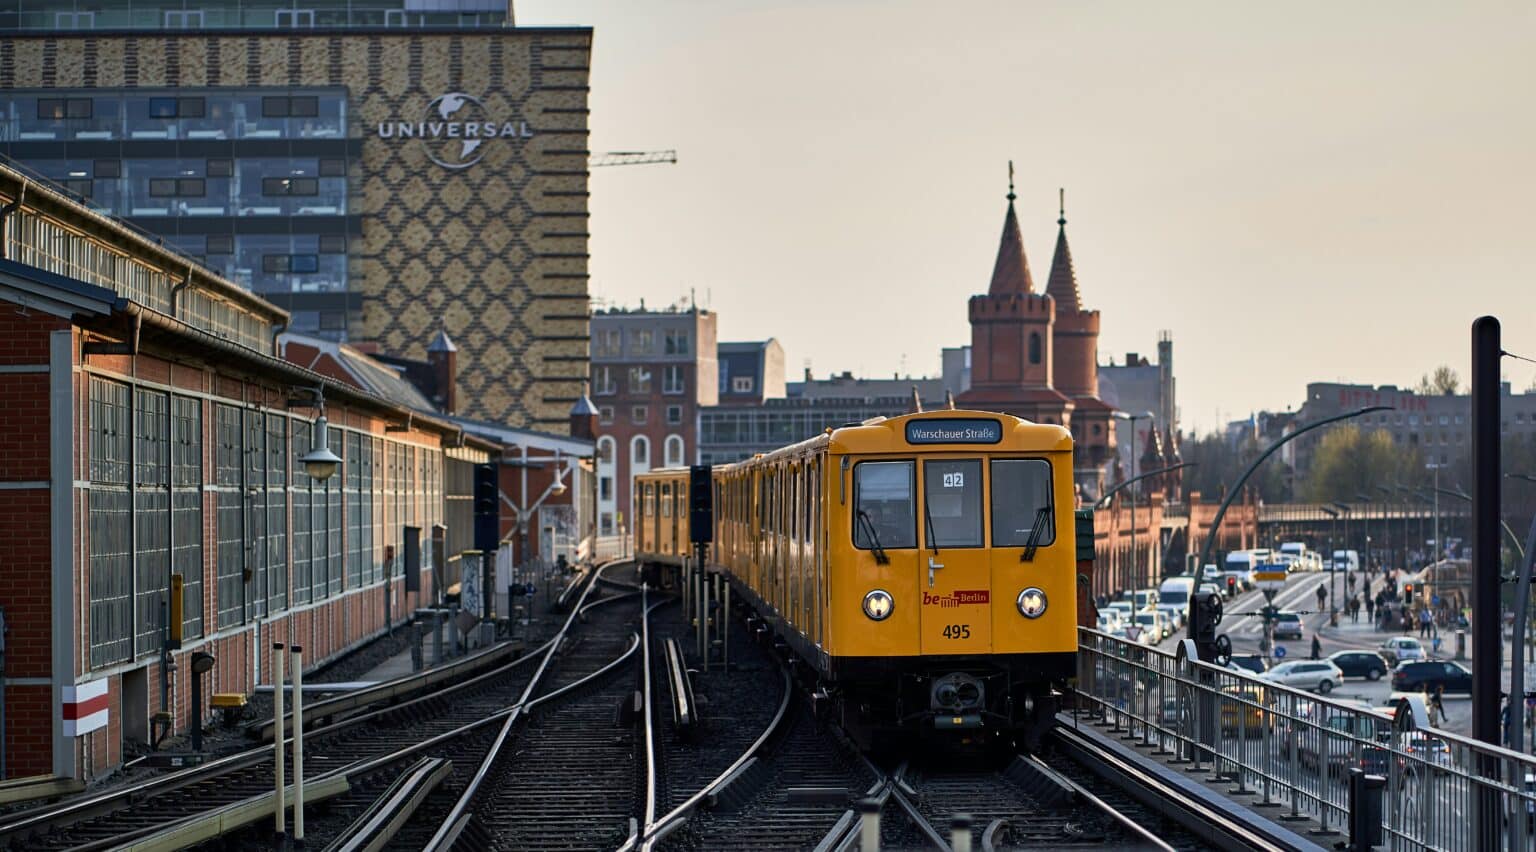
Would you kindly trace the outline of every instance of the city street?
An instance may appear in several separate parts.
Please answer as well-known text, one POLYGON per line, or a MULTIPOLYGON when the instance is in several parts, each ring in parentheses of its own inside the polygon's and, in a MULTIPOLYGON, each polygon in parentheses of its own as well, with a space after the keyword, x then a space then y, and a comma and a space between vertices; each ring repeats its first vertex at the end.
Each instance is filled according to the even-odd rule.
MULTIPOLYGON (((1335 585, 1341 592, 1347 587, 1342 574, 1336 580, 1327 572, 1292 573, 1283 590, 1276 594, 1275 605, 1282 611, 1303 612, 1304 635, 1301 640, 1277 641, 1273 664, 1286 660, 1310 658, 1312 637, 1319 637, 1323 657, 1340 650, 1368 650, 1374 652, 1391 636, 1418 635, 1416 630, 1410 633, 1382 631, 1362 610, 1356 623, 1341 609, 1339 626, 1329 627, 1327 612, 1317 612, 1316 590, 1320 584, 1330 588, 1330 602, 1335 585)), ((1259 611, 1266 604, 1261 591, 1252 590, 1223 601, 1225 616, 1217 631, 1230 637, 1235 655, 1259 654, 1264 625, 1259 611)), ((1330 692, 1328 698, 1359 701, 1378 707, 1390 704, 1393 697, 1390 675, 1374 682, 1361 678, 1350 678, 1330 692)), ((1466 735, 1471 733, 1471 701, 1466 694, 1446 694, 1443 700, 1446 718, 1441 728, 1466 735)), ((1431 659, 1457 660, 1455 631, 1442 631, 1443 646, 1439 654, 1430 654, 1431 659)), ((1182 628, 1156 647, 1171 653, 1185 634, 1182 628)), ((1511 652, 1506 639, 1503 660, 1503 685, 1508 688, 1511 652)), ((1379 573, 1368 591, 1373 594, 1382 587, 1379 573)), ((1467 657, 1459 662, 1471 668, 1470 637, 1467 657)), ((1356 594, 1362 589, 1357 579, 1356 594)))

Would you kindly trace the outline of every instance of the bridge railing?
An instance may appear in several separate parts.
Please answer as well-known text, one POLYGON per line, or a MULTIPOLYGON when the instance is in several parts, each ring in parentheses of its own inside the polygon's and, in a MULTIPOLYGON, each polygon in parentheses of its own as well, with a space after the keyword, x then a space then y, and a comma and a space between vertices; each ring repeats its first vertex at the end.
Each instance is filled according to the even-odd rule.
MULTIPOLYGON (((1432 725, 1421 694, 1399 695, 1386 707, 1327 697, 1235 670, 1205 663, 1084 628, 1080 633, 1077 713, 1082 717, 1150 750, 1152 754, 1229 784, 1231 795, 1277 820, 1315 820, 1322 830, 1348 836, 1367 827, 1352 821, 1353 793, 1377 784, 1381 797, 1378 842, 1394 849, 1478 850, 1491 847, 1479 838, 1498 837, 1497 847, 1524 850, 1536 843, 1536 757, 1486 745, 1432 725), (1352 769, 1367 777, 1351 784, 1352 769)), ((1363 824, 1369 811, 1360 809, 1363 824)))

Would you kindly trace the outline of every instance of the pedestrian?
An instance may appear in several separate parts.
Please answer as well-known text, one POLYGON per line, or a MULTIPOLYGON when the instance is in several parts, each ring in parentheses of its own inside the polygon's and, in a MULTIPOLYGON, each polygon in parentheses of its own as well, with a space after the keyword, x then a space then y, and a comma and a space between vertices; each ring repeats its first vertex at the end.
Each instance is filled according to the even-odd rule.
POLYGON ((1444 684, 1437 686, 1432 698, 1433 715, 1438 718, 1438 724, 1442 726, 1445 722, 1445 710, 1442 700, 1444 689, 1444 684))
POLYGON ((1366 600, 1366 608, 1368 619, 1371 623, 1375 624, 1375 613, 1376 603, 1374 599, 1367 597, 1366 600))
POLYGON ((1420 635, 1421 638, 1428 638, 1430 635, 1432 619, 1428 609, 1419 609, 1420 635))
POLYGON ((1382 631, 1390 631, 1394 622, 1392 608, 1390 604, 1382 603, 1379 608, 1381 616, 1382 631))
POLYGON ((1358 622, 1359 606, 1359 601, 1357 598, 1351 597, 1349 601, 1348 608, 1352 624, 1358 622))
POLYGON ((1318 610, 1322 611, 1324 607, 1327 596, 1327 591, 1325 586, 1319 585, 1317 589, 1318 610))
POLYGON ((1318 660, 1321 658, 1321 644, 1318 636, 1314 635, 1311 644, 1311 659, 1318 660))

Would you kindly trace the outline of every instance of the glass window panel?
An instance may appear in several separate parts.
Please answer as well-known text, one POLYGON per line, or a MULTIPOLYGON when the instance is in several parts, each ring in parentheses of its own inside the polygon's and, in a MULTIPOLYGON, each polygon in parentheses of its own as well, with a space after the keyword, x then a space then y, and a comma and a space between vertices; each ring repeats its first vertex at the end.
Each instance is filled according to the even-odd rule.
POLYGON ((152 118, 174 118, 177 114, 177 99, 173 97, 154 97, 149 99, 148 106, 148 115, 152 118))
POLYGON ((911 461, 890 461, 886 462, 861 462, 854 466, 854 545, 861 549, 870 549, 877 539, 883 549, 916 547, 915 464, 911 461))
POLYGON ((983 492, 980 460, 927 460, 924 465, 924 524, 927 547, 979 547, 983 545, 983 492))
POLYGON ((1042 546, 1054 543, 1056 522, 1052 508, 1052 480, 1050 463, 1041 459, 994 459, 991 464, 992 486, 992 541, 994 547, 1024 547, 1038 519, 1043 526, 1036 544, 1042 546))

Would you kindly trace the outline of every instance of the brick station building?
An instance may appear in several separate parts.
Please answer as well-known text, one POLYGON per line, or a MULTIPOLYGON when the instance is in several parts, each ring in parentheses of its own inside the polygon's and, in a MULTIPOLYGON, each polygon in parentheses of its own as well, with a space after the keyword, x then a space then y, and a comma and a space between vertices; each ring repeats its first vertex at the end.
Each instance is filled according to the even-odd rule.
POLYGON ((8 775, 98 776, 120 764, 129 745, 148 740, 156 714, 167 714, 177 734, 206 709, 190 707, 188 657, 199 650, 217 658, 203 692, 246 692, 268 682, 272 642, 300 643, 310 665, 332 658, 383 630, 387 570, 396 617, 430 600, 435 563, 448 573, 472 540, 472 466, 491 460, 502 447, 455 422, 276 357, 275 331, 288 319, 285 311, 12 168, 0 165, 0 489, 7 493, 0 529, 8 551, 0 594, 6 629, 4 730, 8 775), (344 465, 325 482, 310 479, 299 459, 315 442, 316 391, 323 393, 331 448, 344 465), (422 530, 421 591, 407 593, 398 560, 408 526, 422 530), (165 652, 168 602, 174 576, 183 583, 182 646, 165 652), (446 544, 433 552, 434 526, 446 544))

